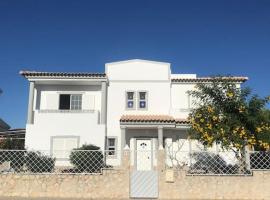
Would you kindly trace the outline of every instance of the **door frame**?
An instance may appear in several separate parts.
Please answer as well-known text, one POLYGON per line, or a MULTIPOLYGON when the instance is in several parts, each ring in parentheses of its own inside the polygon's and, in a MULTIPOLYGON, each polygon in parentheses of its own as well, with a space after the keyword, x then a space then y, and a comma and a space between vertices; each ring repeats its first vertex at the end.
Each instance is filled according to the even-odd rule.
POLYGON ((150 172, 151 171, 154 169, 153 162, 153 138, 149 137, 138 137, 134 138, 134 151, 135 149, 134 157, 134 164, 136 172, 137 170, 137 141, 140 140, 150 140, 151 142, 151 151, 150 149, 151 153, 151 168, 150 172))

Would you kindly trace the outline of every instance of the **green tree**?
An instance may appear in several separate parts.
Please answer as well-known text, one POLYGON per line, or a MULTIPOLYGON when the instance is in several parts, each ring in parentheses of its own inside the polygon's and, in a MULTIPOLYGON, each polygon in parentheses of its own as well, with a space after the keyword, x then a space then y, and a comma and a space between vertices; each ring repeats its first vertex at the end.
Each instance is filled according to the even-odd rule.
POLYGON ((202 83, 197 84, 195 90, 189 92, 195 99, 194 108, 189 117, 191 121, 191 125, 190 134, 191 138, 199 140, 202 143, 207 146, 211 146, 215 143, 220 144, 222 148, 227 149, 235 150, 239 152, 243 151, 244 147, 248 145, 253 147, 257 150, 269 150, 270 138, 270 113, 266 106, 269 101, 269 97, 265 98, 261 98, 256 95, 252 96, 250 90, 247 88, 240 89, 233 81, 233 79, 225 79, 221 77, 215 77, 212 82, 206 84, 202 83))

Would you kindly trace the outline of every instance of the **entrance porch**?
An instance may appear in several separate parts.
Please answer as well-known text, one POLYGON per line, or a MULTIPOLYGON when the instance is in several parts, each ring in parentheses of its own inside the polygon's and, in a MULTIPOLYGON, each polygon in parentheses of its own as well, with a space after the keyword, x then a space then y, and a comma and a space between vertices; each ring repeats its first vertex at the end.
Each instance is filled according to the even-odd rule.
POLYGON ((189 127, 187 120, 177 119, 177 120, 170 116, 164 115, 127 115, 122 117, 120 121, 121 131, 121 151, 126 150, 130 150, 131 154, 131 158, 130 163, 133 169, 137 171, 149 171, 157 169, 157 162, 158 152, 163 151, 165 154, 168 149, 173 147, 175 142, 181 140, 187 142, 182 147, 184 151, 185 147, 187 151, 189 147, 188 136, 187 132, 189 127))

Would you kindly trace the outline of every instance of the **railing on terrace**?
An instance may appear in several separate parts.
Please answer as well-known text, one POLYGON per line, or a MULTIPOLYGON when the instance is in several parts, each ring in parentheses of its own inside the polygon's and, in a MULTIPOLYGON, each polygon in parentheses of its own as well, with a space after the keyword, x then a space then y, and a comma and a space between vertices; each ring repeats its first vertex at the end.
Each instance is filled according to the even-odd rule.
POLYGON ((185 169, 189 175, 247 175, 252 173, 252 170, 258 169, 262 170, 270 170, 270 152, 263 152, 249 151, 245 152, 241 155, 239 152, 231 151, 194 151, 190 152, 186 151, 179 151, 175 152, 171 151, 166 151, 166 168, 181 169, 185 169))
POLYGON ((102 169, 114 168, 105 161, 109 158, 117 156, 117 152, 113 151, 89 150, 82 150, 60 151, 37 151, 15 150, 0 150, 0 173, 55 173, 59 174, 66 173, 84 173, 89 174, 102 173, 102 169))

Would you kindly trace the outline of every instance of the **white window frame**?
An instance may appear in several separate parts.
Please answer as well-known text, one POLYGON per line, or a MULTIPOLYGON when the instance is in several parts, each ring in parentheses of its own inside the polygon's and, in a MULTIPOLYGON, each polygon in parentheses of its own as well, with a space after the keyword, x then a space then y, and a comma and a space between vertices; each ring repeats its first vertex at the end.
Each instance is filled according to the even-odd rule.
POLYGON ((69 110, 75 111, 77 110, 78 111, 82 110, 82 100, 83 102, 82 94, 80 93, 59 93, 59 97, 58 110, 66 110, 71 111, 69 110), (69 109, 60 109, 60 96, 62 95, 70 95, 70 104, 69 109), (81 102, 80 109, 72 109, 72 96, 80 96, 81 98, 81 102))
POLYGON ((125 104, 126 110, 135 110, 136 108, 136 92, 131 90, 127 91, 125 93, 125 104), (131 92, 133 93, 133 104, 133 108, 129 108, 128 105, 128 101, 132 101, 132 100, 129 100, 128 97, 128 93, 131 92))
POLYGON ((117 146, 118 142, 117 139, 119 139, 115 136, 108 136, 106 140, 106 146, 107 144, 106 150, 106 154, 108 158, 117 158, 117 146), (109 139, 114 139, 115 141, 115 142, 114 146, 109 146, 109 139), (116 152, 113 154, 115 155, 109 155, 109 151, 110 152, 109 148, 111 147, 115 149, 116 150, 110 150, 112 151, 116 152))
POLYGON ((70 110, 82 110, 82 94, 72 94, 70 95, 70 110), (80 99, 77 99, 76 100, 74 99, 72 100, 72 97, 75 97, 75 96, 79 97, 80 99), (75 109, 71 107, 78 107, 78 109, 75 109), (72 101, 73 103, 76 103, 75 105, 72 105, 72 101), (76 104, 78 104, 77 106, 76 104), (80 103, 80 104, 79 103, 80 103))
MULTIPOLYGON (((50 143, 50 153, 52 157, 53 155, 53 140, 56 139, 65 139, 76 138, 77 140, 77 147, 75 148, 79 148, 80 140, 80 136, 68 135, 64 135, 62 136, 51 136, 50 143)), ((57 161, 65 161, 69 160, 69 158, 56 158, 57 161)))
POLYGON ((142 90, 141 90, 137 92, 138 99, 137 104, 138 110, 148 110, 148 91, 142 90), (145 100, 141 100, 140 97, 140 93, 143 92, 145 93, 145 100), (140 101, 145 101, 145 108, 141 108, 140 105, 140 101))

